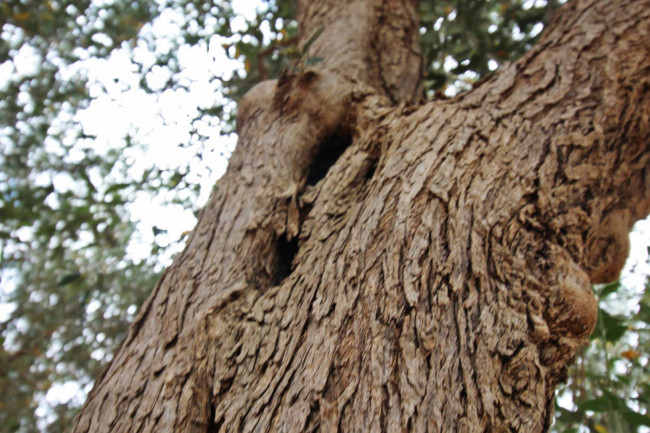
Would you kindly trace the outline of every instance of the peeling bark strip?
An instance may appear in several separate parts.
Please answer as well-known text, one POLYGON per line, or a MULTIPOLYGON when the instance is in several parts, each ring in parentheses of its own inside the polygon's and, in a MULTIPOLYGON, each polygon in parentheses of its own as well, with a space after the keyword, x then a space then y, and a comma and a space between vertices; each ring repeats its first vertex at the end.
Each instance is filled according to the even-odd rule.
POLYGON ((650 212, 650 1, 573 1, 559 11, 540 43, 527 56, 456 100, 413 105, 419 87, 420 61, 416 48, 417 26, 413 1, 301 1, 298 15, 306 35, 323 24, 326 30, 311 49, 326 60, 301 74, 259 84, 239 103, 239 144, 184 251, 167 271, 144 306, 114 360, 95 385, 76 424, 75 432, 301 432, 322 431, 543 432, 550 426, 554 390, 578 348, 586 342, 596 320, 596 303, 589 284, 615 279, 627 253, 627 234, 633 222, 650 212))

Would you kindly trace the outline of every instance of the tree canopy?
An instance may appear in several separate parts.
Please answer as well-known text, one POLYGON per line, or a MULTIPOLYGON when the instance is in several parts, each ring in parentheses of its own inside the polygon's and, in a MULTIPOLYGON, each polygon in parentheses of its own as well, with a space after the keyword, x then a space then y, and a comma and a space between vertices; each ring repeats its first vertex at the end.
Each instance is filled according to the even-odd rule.
MULTIPOLYGON (((136 0, 52 1, 12 0, 0 2, 0 124, 0 253, 3 313, 0 317, 0 386, 7 391, 0 398, 0 425, 17 432, 68 430, 81 402, 79 398, 48 405, 47 393, 71 383, 79 386, 78 396, 86 392, 119 343, 135 313, 184 238, 170 234, 170 224, 154 224, 146 234, 133 215, 133 203, 142 193, 152 197, 151 203, 175 205, 195 213, 205 200, 206 184, 213 183, 232 148, 235 103, 257 82, 279 76, 283 70, 319 60, 298 49, 294 1, 261 1, 241 10, 232 2, 214 3, 192 0, 136 0), (116 124, 112 118, 97 118, 98 105, 131 108, 145 100, 148 123, 132 118, 116 124), (153 153, 172 148, 183 150, 173 164, 147 157, 153 153), (135 244, 154 243, 146 254, 134 252, 135 244), (190 58, 206 58, 201 72, 190 58), (151 133, 155 128, 170 132, 167 136, 151 133), (169 99, 183 101, 170 109, 169 99)), ((556 431, 635 431, 650 424, 647 412, 650 395, 650 381, 646 372, 650 311, 650 292, 634 293, 617 283, 595 288, 603 303, 610 303, 601 310, 593 344, 579 360, 567 387, 559 393, 570 405, 558 406, 556 431)), ((482 0, 423 1, 419 4, 421 49, 425 60, 423 99, 450 97, 471 87, 504 63, 520 57, 534 42, 560 1, 482 0)))

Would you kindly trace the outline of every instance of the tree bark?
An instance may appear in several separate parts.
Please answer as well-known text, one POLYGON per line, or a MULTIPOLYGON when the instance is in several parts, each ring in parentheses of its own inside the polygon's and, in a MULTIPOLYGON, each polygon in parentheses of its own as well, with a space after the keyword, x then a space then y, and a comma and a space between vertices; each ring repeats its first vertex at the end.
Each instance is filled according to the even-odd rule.
POLYGON ((566 367, 596 325, 597 305, 589 284, 616 279, 627 255, 627 235, 634 221, 649 214, 650 204, 650 1, 574 0, 558 11, 539 43, 524 57, 454 100, 419 103, 422 65, 417 46, 418 26, 414 0, 330 0, 298 4, 303 44, 321 24, 326 28, 310 51, 325 60, 305 70, 257 85, 240 102, 238 112, 239 144, 182 254, 166 272, 137 317, 120 349, 89 395, 74 432, 295 432, 328 431, 543 432, 551 425, 555 386, 565 378, 566 367))

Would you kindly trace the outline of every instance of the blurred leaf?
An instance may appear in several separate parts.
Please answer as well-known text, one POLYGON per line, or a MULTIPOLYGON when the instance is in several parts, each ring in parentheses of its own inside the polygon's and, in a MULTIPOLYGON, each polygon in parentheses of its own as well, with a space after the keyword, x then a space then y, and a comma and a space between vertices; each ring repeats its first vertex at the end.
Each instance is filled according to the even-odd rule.
POLYGON ((308 58, 305 63, 305 66, 308 66, 316 64, 323 61, 325 59, 321 57, 310 57, 312 58, 308 58))
POLYGON ((57 286, 61 287, 62 286, 68 285, 78 280, 83 276, 80 272, 75 272, 66 275, 61 278, 57 284, 57 286))
POLYGON ((601 397, 583 402, 578 406, 579 410, 583 411, 606 412, 612 409, 612 401, 608 398, 602 395, 601 397))
POLYGON ((628 331, 627 318, 612 315, 601 309, 599 312, 599 319, 595 330, 593 334, 594 337, 604 337, 609 342, 616 342, 628 331))
POLYGON ((125 189, 133 185, 130 183, 116 183, 111 185, 106 189, 105 194, 107 195, 114 192, 125 189))
POLYGON ((627 350, 622 352, 621 351, 621 356, 629 360, 631 360, 639 357, 640 355, 637 351, 631 350, 627 350))
POLYGON ((607 284, 601 287, 596 291, 598 295, 601 299, 606 297, 613 293, 616 293, 621 287, 620 281, 618 279, 617 281, 610 283, 607 284))
POLYGON ((304 45, 301 51, 301 54, 304 58, 313 44, 321 35, 323 32, 325 28, 325 26, 320 26, 312 35, 307 41, 304 45))
POLYGON ((152 227, 152 231, 154 235, 155 236, 156 236, 160 234, 166 233, 167 231, 167 230, 159 228, 160 227, 154 226, 152 227))
POLYGON ((650 417, 638 413, 631 410, 627 410, 622 412, 623 417, 630 425, 635 427, 642 426, 650 427, 650 417))

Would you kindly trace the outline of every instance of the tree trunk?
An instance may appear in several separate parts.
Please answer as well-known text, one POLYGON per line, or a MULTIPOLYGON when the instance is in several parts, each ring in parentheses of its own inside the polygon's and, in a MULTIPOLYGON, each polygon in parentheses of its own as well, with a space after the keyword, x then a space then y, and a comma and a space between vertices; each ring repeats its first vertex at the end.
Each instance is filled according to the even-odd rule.
POLYGON ((627 254, 627 234, 633 222, 650 212, 650 1, 574 0, 557 12, 540 43, 523 58, 454 100, 419 103, 421 73, 415 0, 329 0, 300 2, 298 13, 304 43, 322 24, 326 28, 309 52, 325 60, 297 73, 257 85, 240 102, 238 113, 239 144, 183 252, 165 273, 130 329, 129 335, 93 389, 76 423, 75 432, 309 432, 313 431, 402 432, 543 432, 550 426, 555 389, 577 349, 585 344, 597 318, 597 304, 589 284, 616 279, 627 254))

